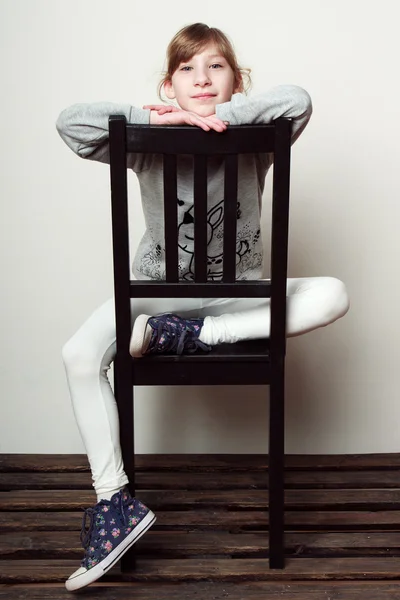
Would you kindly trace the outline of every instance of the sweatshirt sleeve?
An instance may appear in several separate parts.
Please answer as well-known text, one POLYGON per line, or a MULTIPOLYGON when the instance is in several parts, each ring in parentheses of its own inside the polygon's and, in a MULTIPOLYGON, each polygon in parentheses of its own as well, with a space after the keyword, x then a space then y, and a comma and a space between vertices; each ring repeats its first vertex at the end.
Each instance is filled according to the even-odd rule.
POLYGON ((293 122, 292 127, 292 145, 305 128, 312 114, 312 104, 311 99, 307 91, 298 86, 292 85, 279 85, 262 94, 251 97, 249 97, 242 93, 237 93, 233 95, 231 101, 217 105, 216 110, 216 116, 222 120, 227 121, 232 125, 253 124, 267 124, 276 119, 282 117, 291 118, 293 122))
MULTIPOLYGON (((109 116, 113 114, 124 114, 128 123, 149 124, 150 118, 150 110, 136 108, 130 105, 105 102, 85 103, 76 104, 62 111, 56 122, 57 129, 64 142, 80 157, 105 163, 109 163, 109 149, 108 138, 109 116)), ((137 172, 145 169, 145 154, 128 154, 128 166, 137 172)))

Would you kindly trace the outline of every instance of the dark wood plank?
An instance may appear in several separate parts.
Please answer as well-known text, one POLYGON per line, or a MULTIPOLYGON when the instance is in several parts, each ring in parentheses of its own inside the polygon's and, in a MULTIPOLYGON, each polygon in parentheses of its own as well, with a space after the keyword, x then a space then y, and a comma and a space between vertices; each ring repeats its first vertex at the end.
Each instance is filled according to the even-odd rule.
MULTIPOLYGON (((259 558, 268 556, 269 536, 267 532, 232 534, 225 532, 205 532, 201 534, 189 532, 160 532, 152 529, 138 543, 138 554, 152 558, 183 558, 206 555, 210 558, 215 555, 242 558, 259 558)), ((287 555, 323 557, 345 556, 400 556, 400 534, 396 532, 359 532, 345 533, 341 532, 329 533, 322 532, 316 533, 306 532, 302 533, 287 533, 285 537, 285 550, 287 555)), ((47 558, 53 559, 70 558, 82 559, 83 552, 78 532, 14 532, 0 535, 0 558, 24 559, 47 558)))
MULTIPOLYGON (((137 492, 143 489, 150 490, 155 489, 217 490, 240 489, 268 489, 268 473, 254 472, 232 473, 222 473, 164 472, 138 472, 135 479, 137 492)), ((320 471, 315 473, 307 471, 286 471, 285 476, 285 489, 348 489, 399 488, 400 471, 392 471, 320 471)), ((72 472, 53 473, 49 472, 18 472, 12 473, 6 472, 0 476, 0 491, 31 489, 43 490, 70 489, 92 490, 92 481, 90 473, 72 472)))
MULTIPOLYGON (((400 511, 325 511, 321 512, 313 511, 286 511, 285 515, 286 529, 294 531, 309 530, 315 531, 326 530, 349 530, 353 531, 366 530, 400 530, 400 511)), ((154 527, 160 530, 210 530, 223 529, 235 532, 254 530, 266 530, 269 522, 267 511, 243 511, 205 510, 199 509, 195 511, 157 511, 157 522, 154 527)), ((19 531, 81 531, 82 512, 21 512, 0 512, 0 532, 19 531)))
MULTIPOLYGON (((240 582, 230 583, 206 582, 173 584, 175 583, 150 583, 116 582, 112 584, 96 582, 84 590, 84 600, 98 600, 102 598, 109 600, 194 600, 245 600, 361 600, 400 600, 400 586, 398 581, 366 581, 349 582, 345 581, 326 581, 302 582, 294 581, 289 584, 277 582, 240 582)), ((2 584, 0 588, 0 598, 8 600, 72 600, 77 598, 76 593, 67 592, 63 584, 52 584, 6 585, 2 584)))
MULTIPOLYGON (((400 489, 372 490, 342 490, 285 490, 285 504, 287 509, 301 510, 314 508, 316 510, 396 510, 400 508, 400 489)), ((223 507, 227 509, 268 509, 268 491, 259 490, 209 491, 205 490, 197 491, 146 491, 141 492, 139 498, 155 511, 162 510, 198 509, 223 507)), ((74 510, 94 504, 96 500, 94 492, 88 492, 84 490, 56 490, 52 491, 32 490, 28 494, 22 490, 8 492, 0 492, 0 511, 33 510, 74 510)))
MULTIPOLYGON (((328 511, 320 512, 314 511, 286 511, 285 515, 286 529, 294 531, 299 530, 310 530, 314 531, 327 530, 349 530, 353 531, 366 530, 400 530, 400 511, 328 511)), ((208 530, 223 529, 235 532, 254 530, 266 530, 269 522, 267 511, 243 511, 201 510, 193 511, 157 511, 157 522, 154 527, 165 530, 208 530)), ((37 512, 0 512, 0 531, 4 532, 15 531, 81 531, 82 512, 37 512)))
MULTIPOLYGON (((138 471, 196 471, 200 469, 206 472, 216 471, 262 471, 268 467, 268 456, 257 454, 164 454, 135 455, 135 466, 138 471)), ((400 469, 400 453, 384 454, 340 455, 285 455, 285 467, 292 470, 309 470, 316 471, 329 469, 350 470, 382 470, 400 469)), ((49 472, 66 472, 89 471, 89 466, 86 455, 70 454, 0 454, 0 472, 30 471, 49 472)))
MULTIPOLYGON (((117 566, 104 576, 103 581, 181 582, 190 581, 247 581, 338 580, 348 579, 357 580, 400 580, 400 559, 396 557, 354 557, 332 558, 294 558, 288 557, 285 569, 268 569, 268 559, 217 559, 213 560, 199 559, 157 560, 138 558, 135 572, 121 574, 117 566)), ((2 560, 1 564, 0 583, 63 582, 77 567, 76 560, 33 560, 29 561, 19 560, 2 560)))
MULTIPOLYGON (((398 581, 351 582, 345 581, 315 581, 311 583, 294 581, 289 584, 277 582, 240 582, 230 583, 206 582, 173 584, 175 583, 150 583, 116 582, 112 584, 96 582, 84 590, 84 600, 98 600, 102 598, 109 600, 194 600, 245 600, 361 600, 400 600, 400 586, 398 581)), ((52 584, 6 585, 2 584, 0 588, 0 598, 8 600, 72 600, 77 598, 76 593, 68 593, 63 584, 52 584)))
MULTIPOLYGON (((146 455, 139 458, 137 496, 155 510, 158 518, 156 526, 136 544, 138 560, 135 572, 121 575, 118 565, 99 582, 85 591, 85 597, 132 598, 143 600, 200 598, 241 600, 275 598, 318 600, 324 598, 376 600, 400 599, 400 492, 398 484, 399 455, 333 456, 329 457, 291 456, 292 466, 285 472, 286 528, 285 542, 287 562, 285 570, 268 570, 268 457, 243 455, 146 455)), ((0 597, 12 600, 30 598, 52 599, 77 597, 65 591, 64 581, 78 565, 82 554, 79 537, 82 518, 81 508, 95 504, 95 497, 85 456, 65 456, 58 468, 53 456, 42 455, 40 465, 28 461, 29 473, 24 473, 23 455, 10 455, 6 461, 3 454, 0 458, 0 490, 0 504, 0 597), (15 469, 10 468, 17 456, 15 469)))
POLYGON ((79 454, 0 454, 0 473, 11 472, 79 472, 89 472, 90 470, 87 455, 79 454))

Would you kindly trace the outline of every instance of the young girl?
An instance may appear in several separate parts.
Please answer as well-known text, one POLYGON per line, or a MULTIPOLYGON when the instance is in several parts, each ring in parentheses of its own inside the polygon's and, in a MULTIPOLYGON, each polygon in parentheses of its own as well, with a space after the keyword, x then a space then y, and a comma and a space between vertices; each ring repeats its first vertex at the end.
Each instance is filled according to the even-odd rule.
MULTIPOLYGON (((175 100, 177 105, 148 105, 140 109, 127 104, 100 103, 75 105, 63 111, 57 122, 58 131, 69 147, 81 157, 108 163, 108 119, 110 114, 124 114, 128 122, 157 125, 187 124, 223 133, 230 124, 268 123, 279 117, 292 118, 292 143, 297 139, 310 119, 312 108, 309 94, 300 87, 289 85, 278 86, 261 95, 249 99, 244 92, 244 70, 239 67, 232 45, 220 30, 197 23, 180 29, 170 43, 167 52, 167 70, 160 84, 169 100, 175 100)), ((155 514, 137 499, 130 497, 120 451, 118 413, 107 373, 115 354, 114 304, 111 299, 95 311, 65 346, 63 354, 74 411, 88 456, 98 503, 84 512, 90 519, 89 529, 83 524, 82 537, 84 556, 81 566, 66 582, 67 589, 76 590, 98 579, 155 522, 155 514)), ((136 299, 132 305, 133 331, 131 341, 131 354, 137 358, 152 352, 191 352, 199 348, 206 349, 215 344, 269 336, 270 316, 269 299, 196 299, 136 299)), ((238 279, 259 279, 262 275, 263 250, 260 234, 260 213, 265 176, 271 164, 271 155, 241 155, 239 165, 236 262, 238 279)), ((163 227, 162 164, 160 155, 128 155, 128 165, 138 176, 146 225, 133 265, 134 276, 139 279, 165 279, 164 231, 163 227)), ((329 324, 345 314, 349 306, 346 288, 340 280, 329 277, 287 279, 287 336, 295 336, 329 324)), ((221 279, 223 204, 223 167, 216 158, 208 166, 208 276, 211 281, 221 279)), ((181 280, 193 279, 193 221, 192 172, 190 164, 180 157, 178 166, 179 267, 181 280)))

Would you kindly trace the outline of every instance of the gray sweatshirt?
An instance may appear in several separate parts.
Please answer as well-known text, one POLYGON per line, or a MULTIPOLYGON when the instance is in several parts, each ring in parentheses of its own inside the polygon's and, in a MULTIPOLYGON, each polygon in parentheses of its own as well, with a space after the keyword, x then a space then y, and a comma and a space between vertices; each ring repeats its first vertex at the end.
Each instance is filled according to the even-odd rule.
MULTIPOLYGON (((262 275, 263 251, 260 228, 260 217, 265 178, 274 157, 269 154, 239 155, 239 171, 237 216, 236 279, 259 279, 262 275)), ((128 165, 138 176, 146 227, 133 262, 133 274, 138 279, 165 279, 165 248, 163 218, 163 179, 162 156, 158 154, 128 154, 128 165)), ((108 134, 108 119, 110 114, 124 114, 130 123, 149 124, 151 110, 137 108, 130 105, 105 102, 87 104, 76 104, 64 110, 57 119, 57 130, 64 141, 77 155, 83 158, 109 163, 108 134)), ((292 85, 280 85, 258 96, 249 97, 241 93, 234 94, 229 102, 217 105, 216 110, 217 117, 234 125, 258 123, 266 124, 280 117, 292 118, 292 143, 297 139, 308 123, 312 112, 310 95, 302 88, 292 85)), ((179 156, 178 161, 178 175, 179 273, 181 279, 191 281, 194 274, 193 178, 192 161, 189 156, 179 156)), ((208 267, 208 280, 215 281, 222 280, 222 242, 224 209, 223 204, 223 189, 224 166, 221 158, 208 161, 208 236, 207 245, 208 267)))

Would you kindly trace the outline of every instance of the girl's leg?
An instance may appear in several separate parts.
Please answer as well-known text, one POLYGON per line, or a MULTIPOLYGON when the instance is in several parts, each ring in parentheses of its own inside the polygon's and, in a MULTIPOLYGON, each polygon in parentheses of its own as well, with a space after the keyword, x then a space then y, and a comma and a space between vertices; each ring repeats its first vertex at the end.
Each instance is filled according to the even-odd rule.
MULTIPOLYGON (((286 331, 288 337, 300 335, 329 324, 346 314, 349 308, 349 300, 346 288, 341 280, 331 277, 313 277, 287 279, 287 308, 286 331)), ((241 299, 207 299, 203 301, 202 316, 206 316, 199 338, 203 342, 210 345, 215 345, 221 343, 233 343, 238 341, 269 337, 270 333, 270 299, 239 298, 241 299)))
MULTIPOLYGON (((119 438, 119 423, 117 406, 107 374, 115 354, 115 317, 113 300, 109 300, 95 311, 63 348, 63 355, 74 413, 84 443, 92 473, 93 483, 98 499, 110 499, 113 493, 121 489, 128 481, 123 467, 119 438)), ((195 299, 134 299, 132 303, 132 323, 140 313, 147 312, 153 314, 174 310, 187 317, 197 315, 201 300, 195 299)))
MULTIPOLYGON (((107 375, 110 365, 115 355, 115 333, 114 302, 110 300, 96 310, 64 347, 63 354, 74 411, 89 460, 95 489, 99 498, 110 497, 114 491, 122 488, 128 481, 123 468, 119 442, 119 424, 116 403, 107 375)), ((203 301, 196 299, 135 299, 132 303, 132 323, 141 313, 154 314, 165 312, 176 312, 185 318, 206 316, 199 338, 203 342, 212 345, 220 343, 268 337, 270 333, 270 299, 244 299, 208 299, 203 301)), ((350 306, 345 286, 340 280, 329 277, 287 279, 287 336, 299 335, 329 324, 344 315, 350 306)))

